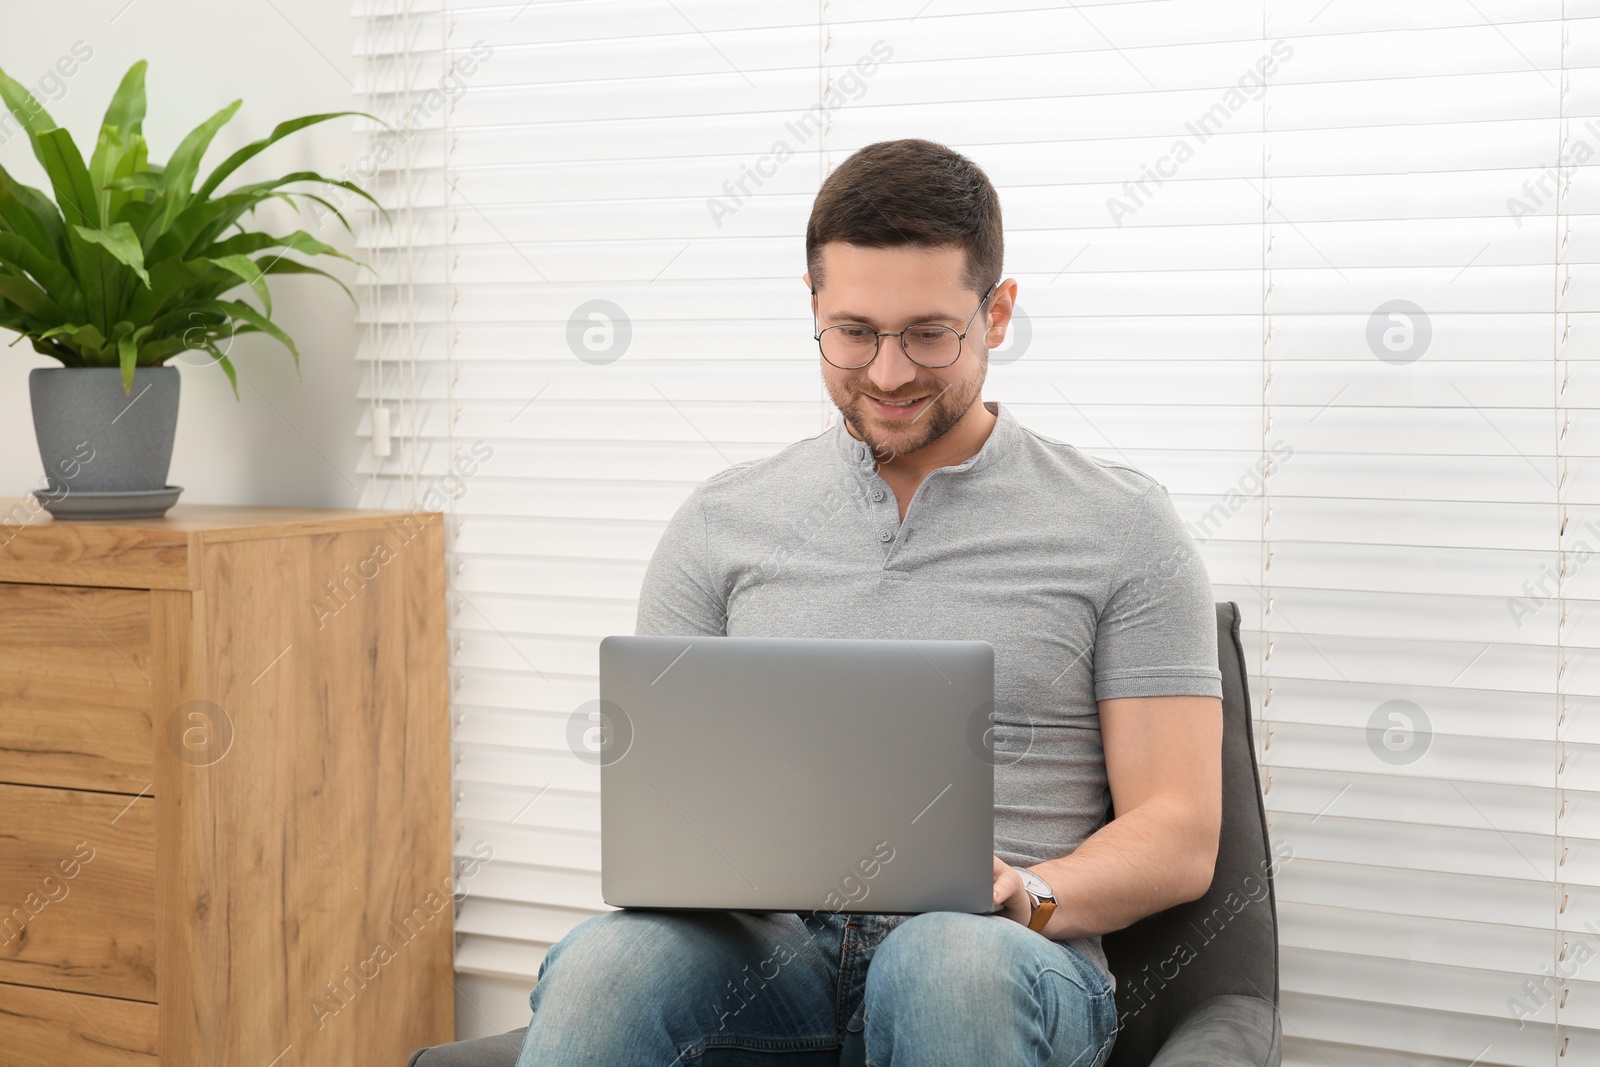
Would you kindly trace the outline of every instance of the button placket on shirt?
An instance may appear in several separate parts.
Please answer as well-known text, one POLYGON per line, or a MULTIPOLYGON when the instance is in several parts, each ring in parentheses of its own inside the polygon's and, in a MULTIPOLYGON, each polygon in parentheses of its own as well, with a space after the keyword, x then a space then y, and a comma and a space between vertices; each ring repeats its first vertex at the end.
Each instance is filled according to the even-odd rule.
MULTIPOLYGON (((898 504, 881 485, 874 487, 870 495, 879 526, 878 539, 886 547, 885 560, 886 565, 895 545, 898 533, 903 524, 899 517, 898 504)), ((878 475, 874 473, 869 476, 877 480, 878 475)))
MULTIPOLYGON (((861 576, 856 587, 865 593, 891 579, 909 579, 912 569, 903 563, 896 565, 896 551, 912 536, 909 521, 911 511, 918 507, 915 497, 908 505, 905 520, 900 517, 898 500, 878 473, 875 459, 865 442, 850 439, 841 427, 835 430, 859 481, 851 490, 857 492, 883 552, 883 565, 877 577, 861 576)), ((1017 435, 1008 415, 997 409, 994 414, 1002 420, 978 453, 959 464, 930 472, 924 483, 942 474, 961 474, 970 471, 984 455, 1000 455, 998 450, 1006 448, 1017 435)))
MULTIPOLYGON (((877 474, 874 463, 869 460, 866 446, 857 444, 854 454, 864 479, 879 482, 870 491, 869 496, 881 515, 878 537, 879 542, 886 546, 885 557, 885 568, 899 542, 897 537, 905 527, 905 522, 900 519, 897 499, 891 499, 889 494, 883 487, 881 476, 877 474)), ((966 472, 977 461, 975 456, 960 464, 950 467, 939 468, 929 473, 917 492, 922 494, 931 480, 941 474, 966 472)), ((911 513, 908 505, 907 519, 911 513)))
MULTIPOLYGON (((886 518, 886 523, 879 533, 879 541, 889 546, 884 568, 888 569, 889 557, 907 534, 906 525, 916 504, 917 497, 926 495, 931 490, 933 481, 941 475, 965 473, 977 461, 975 456, 955 466, 939 468, 929 473, 913 495, 913 501, 907 506, 906 520, 900 520, 897 499, 884 499, 888 494, 881 488, 874 488, 870 497, 878 503, 886 518)), ((928 505, 924 502, 921 507, 925 509, 928 505)), ((872 477, 880 477, 874 471, 872 477)))
POLYGON ((874 483, 866 494, 872 503, 868 512, 874 516, 877 527, 877 539, 885 548, 885 565, 892 552, 900 524, 897 502, 890 499, 876 470, 874 462, 869 458, 866 446, 857 444, 853 453, 859 468, 859 475, 865 483, 874 483))

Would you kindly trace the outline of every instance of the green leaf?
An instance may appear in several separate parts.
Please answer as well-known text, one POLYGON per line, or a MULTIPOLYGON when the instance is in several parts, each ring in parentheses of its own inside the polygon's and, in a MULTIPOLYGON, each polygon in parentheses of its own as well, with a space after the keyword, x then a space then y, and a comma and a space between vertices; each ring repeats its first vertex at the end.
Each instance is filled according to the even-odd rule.
POLYGON ((121 379, 124 386, 125 394, 131 393, 131 388, 137 357, 137 344, 132 334, 123 336, 117 343, 119 360, 121 371, 121 379))
POLYGON ((343 111, 305 116, 279 123, 268 136, 243 147, 231 155, 218 166, 195 192, 196 198, 205 198, 215 191, 222 182, 240 166, 282 138, 309 126, 343 116, 359 116, 371 118, 387 128, 387 124, 370 113, 356 111, 343 111))
MULTIPOLYGON (((330 214, 337 218, 346 231, 353 235, 354 231, 349 222, 337 206, 320 196, 304 191, 297 191, 287 195, 306 198, 326 208, 330 214)), ((300 206, 295 202, 296 211, 300 211, 300 206)))
POLYGON ((93 229, 83 226, 74 226, 74 230, 83 240, 103 247, 114 257, 138 276, 148 289, 152 284, 145 267, 143 252, 136 234, 128 223, 122 222, 103 229, 93 229))
POLYGON ((38 134, 37 139, 45 169, 52 182, 57 202, 69 224, 81 224, 93 227, 100 226, 97 197, 80 153, 67 130, 57 128, 38 134))
POLYGON ((340 286, 346 293, 353 305, 357 303, 352 291, 339 279, 333 275, 316 267, 285 258, 276 258, 263 268, 263 274, 275 274, 279 273, 296 274, 316 274, 330 279, 340 286))
POLYGON ((110 345, 108 340, 96 326, 89 324, 80 327, 75 331, 74 336, 81 349, 88 351, 97 358, 103 358, 108 352, 110 345))
POLYGON ((134 173, 108 181, 103 188, 111 190, 159 190, 164 187, 164 179, 159 175, 146 170, 134 173))
POLYGON ((22 340, 26 329, 27 317, 21 310, 0 297, 0 327, 15 330, 20 335, 7 346, 11 347, 22 340))
MULTIPOLYGON (((151 325, 134 329, 132 323, 124 321, 117 324, 116 335, 116 348, 125 394, 130 392, 134 371, 141 364, 140 355, 140 344, 152 329, 151 325)), ((148 365, 150 360, 144 360, 143 364, 148 365)))
POLYGON ((0 165, 0 224, 28 241, 42 254, 65 260, 68 254, 63 222, 55 205, 38 190, 18 182, 0 165))
POLYGON ((103 359, 108 343, 106 337, 93 325, 70 324, 55 328, 41 335, 41 339, 58 333, 66 334, 71 337, 79 352, 85 356, 86 362, 103 359))
POLYGON ((141 130, 146 108, 144 81, 147 62, 141 60, 131 66, 114 94, 105 114, 89 166, 90 179, 98 193, 100 218, 106 221, 114 217, 116 208, 121 205, 106 185, 120 172, 129 173, 139 167, 125 165, 130 155, 139 154, 138 146, 143 144, 141 130))
POLYGON ((298 171, 276 179, 235 188, 223 196, 211 201, 197 201, 189 206, 170 227, 163 227, 164 232, 152 253, 154 258, 161 258, 160 254, 176 254, 189 259, 201 248, 215 241, 228 226, 271 196, 310 195, 299 191, 288 194, 274 192, 284 185, 301 181, 318 182, 347 189, 371 202, 387 216, 386 210, 364 189, 352 182, 329 179, 313 171, 298 171))
POLYGON ((148 199, 147 190, 159 187, 153 184, 146 188, 131 188, 118 187, 121 182, 137 182, 146 178, 152 183, 158 183, 161 177, 148 170, 148 145, 141 135, 133 135, 100 194, 102 217, 104 222, 129 221, 121 218, 126 206, 131 203, 145 204, 148 199))
MULTIPOLYGON (((204 301, 193 305, 199 310, 219 311, 231 318, 241 319, 255 329, 272 337, 288 348, 294 358, 298 377, 299 371, 299 354, 293 340, 279 327, 255 309, 240 301, 204 301)), ((235 334, 245 332, 245 328, 234 330, 235 334)))
MULTIPOLYGON (((142 262, 133 267, 119 233, 101 229, 97 199, 81 156, 66 130, 56 129, 40 135, 39 140, 59 203, 71 227, 66 233, 83 296, 86 314, 105 328, 121 299, 126 277, 118 263, 131 267, 142 276, 142 262), (81 226, 101 236, 86 239, 74 216, 81 220, 81 226)), ((129 227, 125 229, 135 248, 139 242, 129 227)))
POLYGON ((130 67, 108 105, 102 125, 118 128, 127 136, 142 134, 142 123, 146 115, 145 75, 148 61, 138 60, 130 67))
POLYGON ((209 201, 198 201, 183 210, 171 224, 162 226, 159 235, 149 249, 149 259, 153 262, 168 258, 189 259, 201 248, 209 246, 220 232, 268 195, 260 192, 234 192, 209 201))
POLYGON ((10 267, 29 274, 60 307, 69 309, 81 303, 81 295, 71 272, 52 256, 43 255, 32 245, 15 234, 0 230, 0 269, 10 267))
POLYGON ((287 235, 280 237, 264 233, 248 233, 237 235, 213 245, 205 251, 205 255, 212 256, 242 253, 252 253, 271 248, 281 248, 310 255, 324 254, 334 256, 354 263, 358 261, 303 231, 295 231, 287 235))
POLYGON ((84 317, 99 325, 102 330, 109 330, 112 316, 115 311, 113 299, 126 270, 99 244, 84 240, 75 228, 67 232, 74 272, 83 295, 84 317))
POLYGON ((161 339, 151 344, 158 347, 164 346, 173 338, 181 339, 181 348, 200 349, 206 340, 215 340, 219 328, 228 326, 228 335, 232 336, 234 332, 229 315, 225 311, 202 310, 201 305, 212 300, 207 298, 190 298, 177 307, 160 315, 152 321, 154 334, 161 339))
POLYGON ((183 311, 187 301, 195 299, 210 299, 219 294, 220 288, 208 288, 219 276, 237 284, 232 275, 202 260, 186 261, 167 259, 155 263, 150 267, 151 287, 134 293, 124 314, 137 321, 156 323, 158 334, 164 334, 173 323, 164 321, 169 314, 183 311))
POLYGON ((68 365, 81 366, 104 365, 107 354, 107 340, 93 325, 82 325, 73 323, 57 326, 38 334, 34 339, 37 349, 40 342, 52 341, 59 337, 70 339, 70 344, 57 343, 54 350, 58 358, 67 359, 58 353, 65 351, 73 355, 68 365))
POLYGON ((31 279, 24 275, 0 268, 0 295, 33 318, 48 323, 58 323, 68 318, 68 313, 31 279))
MULTIPOLYGON (((66 367, 82 367, 87 365, 80 356, 68 347, 55 342, 41 341, 36 338, 29 337, 31 345, 36 352, 58 360, 66 367)), ((0 326, 5 324, 4 306, 0 304, 0 326)), ((25 338, 26 334, 21 334, 12 342, 13 346, 25 338)))
POLYGON ((193 345, 186 344, 181 336, 168 336, 146 341, 140 345, 140 365, 162 365, 164 361, 174 355, 194 347, 193 345))
POLYGON ((127 222, 141 237, 141 243, 146 244, 142 236, 150 231, 150 221, 159 204, 135 198, 131 198, 116 209, 114 217, 106 221, 113 222, 127 222))
POLYGON ((270 316, 272 312, 270 292, 260 267, 246 255, 238 254, 209 258, 205 260, 234 274, 248 283, 262 302, 266 314, 270 316))
POLYGON ((217 112, 186 136, 169 160, 165 171, 164 210, 156 225, 158 232, 164 232, 171 223, 189 202, 191 189, 202 157, 218 130, 228 122, 242 104, 242 100, 237 100, 217 112))
MULTIPOLYGON (((257 191, 268 191, 293 182, 314 182, 345 189, 368 201, 388 219, 387 210, 364 188, 358 184, 347 180, 339 180, 328 178, 314 171, 298 171, 274 180, 256 183, 231 190, 229 195, 257 191)), ((296 189, 292 195, 310 195, 296 189)))
POLYGON ((205 347, 216 359, 221 366, 230 381, 236 400, 240 399, 239 395, 236 371, 227 355, 222 352, 213 344, 209 344, 205 347))
POLYGON ((42 165, 49 167, 40 145, 40 136, 47 131, 58 128, 58 124, 30 91, 0 70, 0 100, 8 111, 23 123, 36 156, 42 165))

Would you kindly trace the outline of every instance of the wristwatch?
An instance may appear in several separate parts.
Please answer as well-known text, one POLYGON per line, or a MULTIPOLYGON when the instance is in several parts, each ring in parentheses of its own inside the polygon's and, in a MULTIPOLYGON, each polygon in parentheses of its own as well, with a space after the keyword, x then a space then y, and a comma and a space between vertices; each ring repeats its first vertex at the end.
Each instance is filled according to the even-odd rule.
POLYGON ((1055 895, 1051 887, 1041 876, 1029 869, 1018 867, 1013 867, 1019 874, 1032 903, 1032 914, 1027 925, 1029 929, 1038 932, 1043 930, 1057 906, 1055 895))

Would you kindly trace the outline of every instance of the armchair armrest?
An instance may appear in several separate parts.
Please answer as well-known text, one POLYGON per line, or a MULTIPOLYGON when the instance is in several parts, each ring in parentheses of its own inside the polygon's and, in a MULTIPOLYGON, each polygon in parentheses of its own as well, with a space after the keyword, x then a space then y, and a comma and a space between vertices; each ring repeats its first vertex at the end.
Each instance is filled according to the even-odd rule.
POLYGON ((514 1067, 520 1054, 526 1027, 505 1033, 418 1050, 408 1063, 408 1067, 514 1067))
POLYGON ((1215 996, 1201 1002, 1175 1027, 1150 1067, 1279 1067, 1281 1060, 1281 1024, 1271 1003, 1258 997, 1228 994, 1215 996))

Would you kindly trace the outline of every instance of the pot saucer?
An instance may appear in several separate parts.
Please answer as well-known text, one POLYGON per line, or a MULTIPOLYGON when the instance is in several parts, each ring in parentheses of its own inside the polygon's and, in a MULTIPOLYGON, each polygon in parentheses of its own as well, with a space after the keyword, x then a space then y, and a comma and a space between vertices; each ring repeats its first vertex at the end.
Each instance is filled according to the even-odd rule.
POLYGON ((65 495, 55 497, 47 491, 33 490, 32 495, 55 519, 104 520, 162 517, 178 498, 184 487, 169 485, 159 489, 124 491, 86 491, 69 489, 65 495))

